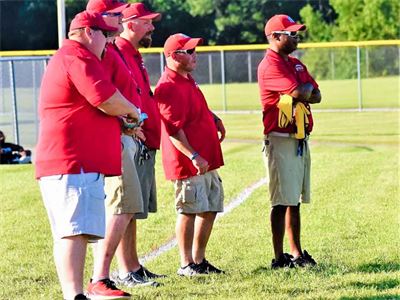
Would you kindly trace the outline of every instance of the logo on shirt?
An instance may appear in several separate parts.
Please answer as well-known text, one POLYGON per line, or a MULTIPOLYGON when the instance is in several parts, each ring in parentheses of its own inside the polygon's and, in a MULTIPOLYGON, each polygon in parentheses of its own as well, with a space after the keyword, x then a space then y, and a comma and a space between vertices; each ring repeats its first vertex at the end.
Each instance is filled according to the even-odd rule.
POLYGON ((295 67, 295 68, 297 72, 301 72, 304 71, 304 67, 300 64, 296 64, 295 67))

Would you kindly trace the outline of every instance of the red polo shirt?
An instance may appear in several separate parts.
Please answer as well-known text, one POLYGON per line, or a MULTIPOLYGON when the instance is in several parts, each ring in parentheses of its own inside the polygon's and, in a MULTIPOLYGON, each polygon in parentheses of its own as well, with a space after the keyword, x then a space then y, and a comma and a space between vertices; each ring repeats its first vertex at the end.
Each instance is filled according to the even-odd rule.
POLYGON ((145 145, 152 149, 160 149, 161 123, 156 101, 154 100, 153 93, 150 86, 150 80, 141 55, 139 51, 131 45, 129 41, 121 37, 117 37, 115 43, 123 57, 138 85, 141 92, 141 100, 142 102, 141 111, 147 113, 148 118, 143 125, 143 130, 146 137, 145 145))
MULTIPOLYGON (((299 86, 300 84, 309 82, 317 89, 318 85, 308 72, 306 67, 296 58, 289 56, 287 61, 277 53, 269 49, 258 67, 258 81, 261 99, 261 103, 263 108, 263 112, 264 134, 274 131, 288 133, 295 133, 296 131, 295 124, 290 124, 285 128, 278 127, 278 119, 279 111, 277 104, 280 99, 280 95, 285 94, 289 94, 299 86)), ((313 119, 311 114, 309 117, 310 122, 306 132, 311 132, 313 125, 313 119)), ((310 105, 306 104, 307 108, 310 109, 310 105)))
POLYGON ((80 43, 70 40, 65 40, 63 45, 50 60, 42 80, 39 102, 39 113, 40 123, 39 138, 36 150, 36 177, 64 174, 77 174, 81 172, 98 172, 107 175, 121 175, 120 125, 116 117, 109 116, 102 112, 96 107, 111 97, 116 90, 109 80, 102 67, 98 58, 80 43))
POLYGON ((109 79, 122 94, 126 98, 137 107, 140 108, 141 106, 141 98, 139 92, 139 87, 136 80, 115 48, 115 45, 111 44, 108 44, 103 58, 101 61, 101 63, 106 72, 109 76, 109 79))
POLYGON ((216 169, 223 165, 223 158, 216 126, 203 94, 196 83, 191 76, 187 79, 166 67, 157 85, 155 92, 155 98, 158 104, 162 122, 161 129, 161 139, 162 159, 165 173, 167 180, 183 179, 197 175, 197 169, 193 166, 192 161, 176 148, 170 140, 169 136, 174 135, 181 129, 184 131, 189 143, 193 148, 197 152, 208 161, 211 170, 216 169))

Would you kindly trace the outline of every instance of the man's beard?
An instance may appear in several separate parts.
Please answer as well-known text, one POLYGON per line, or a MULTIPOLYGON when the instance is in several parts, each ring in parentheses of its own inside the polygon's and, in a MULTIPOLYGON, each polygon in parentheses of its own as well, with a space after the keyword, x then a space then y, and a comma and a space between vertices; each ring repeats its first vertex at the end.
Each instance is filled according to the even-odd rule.
POLYGON ((152 32, 148 32, 139 42, 140 45, 145 48, 149 48, 150 47, 152 43, 152 39, 151 36, 152 32))

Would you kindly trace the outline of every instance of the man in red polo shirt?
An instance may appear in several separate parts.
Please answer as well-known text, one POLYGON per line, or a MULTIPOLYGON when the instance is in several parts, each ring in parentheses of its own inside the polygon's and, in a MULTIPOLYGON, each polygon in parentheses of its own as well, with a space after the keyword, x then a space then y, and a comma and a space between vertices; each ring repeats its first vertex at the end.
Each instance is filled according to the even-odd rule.
MULTIPOLYGON (((106 178, 105 183, 107 215, 107 229, 105 239, 98 242, 95 250, 93 275, 88 287, 89 298, 105 298, 120 299, 119 292, 115 287, 114 282, 110 280, 110 267, 113 256, 116 256, 120 268, 128 272, 132 270, 134 261, 131 248, 127 247, 133 234, 134 215, 143 211, 142 198, 139 179, 134 161, 138 150, 134 137, 122 133, 121 140, 123 147, 122 159, 123 171, 122 176, 106 178), (122 191, 122 186, 128 187, 122 191)), ((140 108, 141 102, 138 85, 125 63, 119 54, 113 42, 116 36, 108 40, 105 54, 102 60, 103 67, 113 83, 129 100, 140 108)), ((89 0, 86 7, 88 11, 100 13, 107 24, 118 27, 118 35, 122 30, 122 11, 130 5, 120 1, 104 0, 89 0)), ((153 285, 155 282, 134 278, 131 285, 153 285)), ((142 135, 140 129, 135 131, 138 136, 142 135)))
POLYGON ((115 116, 124 115, 137 122, 139 116, 136 107, 132 104, 115 88, 102 68, 100 61, 109 33, 118 29, 107 25, 99 14, 93 14, 85 11, 76 15, 71 23, 67 40, 63 44, 50 61, 43 78, 40 94, 39 107, 40 126, 36 162, 36 176, 39 180, 43 200, 47 210, 54 240, 54 258, 63 293, 65 299, 87 299, 83 294, 83 275, 87 241, 104 238, 105 233, 105 218, 103 181, 104 175, 111 176, 119 175, 121 171, 120 123, 115 116))
POLYGON ((308 143, 308 136, 312 129, 313 121, 309 104, 321 102, 321 95, 317 84, 308 72, 306 67, 297 59, 288 55, 297 49, 299 31, 305 30, 306 26, 296 23, 288 15, 274 15, 266 24, 264 31, 270 46, 258 68, 258 80, 263 110, 263 117, 265 141, 264 151, 270 179, 269 185, 272 209, 270 217, 275 257, 272 261, 272 268, 315 265, 315 260, 308 254, 306 250, 302 251, 300 240, 300 203, 308 203, 310 199, 310 153, 308 143), (283 241, 286 226, 291 254, 283 253, 283 241))
MULTIPOLYGON (((154 30, 153 21, 157 21, 161 19, 161 14, 151 12, 145 7, 143 3, 134 3, 124 9, 122 22, 123 26, 123 32, 116 39, 114 44, 123 60, 130 71, 132 77, 137 81, 141 97, 141 109, 148 117, 144 122, 142 126, 144 137, 136 139, 136 143, 139 150, 135 160, 136 169, 139 177, 142 195, 142 199, 138 199, 144 211, 136 214, 132 220, 132 227, 131 240, 125 244, 128 247, 126 251, 132 254, 132 263, 130 269, 123 268, 113 274, 112 278, 118 283, 127 286, 148 284, 148 279, 158 278, 163 276, 152 273, 140 264, 137 253, 136 240, 136 219, 146 219, 149 212, 156 212, 157 208, 157 200, 155 174, 155 160, 156 150, 160 148, 161 123, 158 110, 153 95, 150 85, 150 80, 143 62, 142 56, 138 50, 141 47, 150 47, 152 40, 151 36, 154 30)), ((136 191, 130 191, 126 185, 122 185, 125 195, 136 191)))
POLYGON ((162 159, 166 178, 174 182, 176 197, 176 209, 178 213, 176 228, 176 233, 180 254, 180 267, 177 273, 182 276, 193 276, 201 274, 217 273, 223 273, 207 261, 205 257, 206 248, 217 212, 223 212, 223 187, 217 169, 223 165, 223 159, 220 143, 226 134, 221 120, 214 115, 209 109, 206 101, 199 87, 190 74, 196 68, 196 56, 195 47, 202 44, 202 38, 191 38, 181 33, 169 36, 164 45, 164 52, 167 62, 167 66, 158 83, 155 92, 162 121, 161 138, 162 159))

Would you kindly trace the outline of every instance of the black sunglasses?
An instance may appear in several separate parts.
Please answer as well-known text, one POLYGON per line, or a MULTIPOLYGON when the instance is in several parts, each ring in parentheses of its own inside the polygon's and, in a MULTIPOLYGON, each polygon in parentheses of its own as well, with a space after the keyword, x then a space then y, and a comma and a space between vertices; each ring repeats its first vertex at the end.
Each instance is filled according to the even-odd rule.
POLYGON ((173 51, 176 53, 180 53, 192 55, 195 51, 195 48, 191 49, 183 50, 179 50, 173 51))
POLYGON ((115 35, 115 32, 107 31, 97 27, 90 27, 92 30, 97 31, 101 31, 103 35, 107 38, 112 37, 115 35))
POLYGON ((299 33, 294 31, 274 31, 271 33, 279 34, 283 34, 294 38, 299 36, 299 33))

